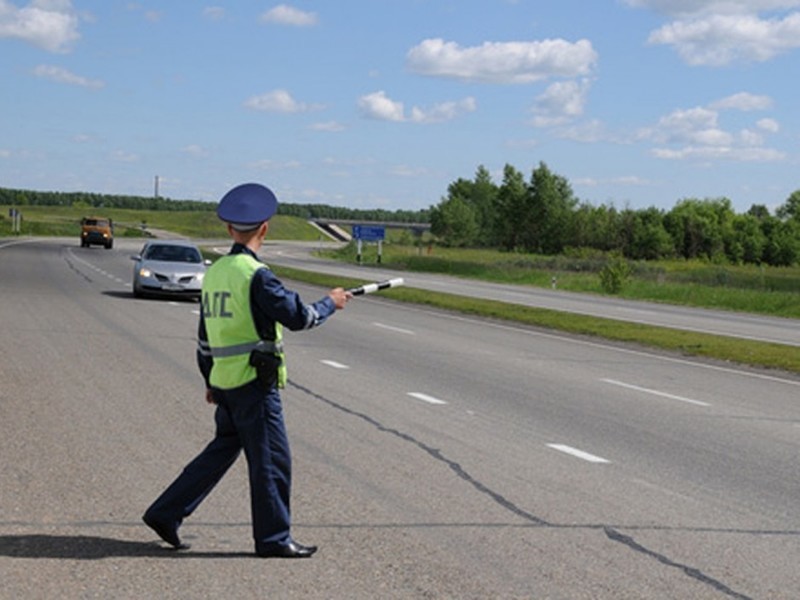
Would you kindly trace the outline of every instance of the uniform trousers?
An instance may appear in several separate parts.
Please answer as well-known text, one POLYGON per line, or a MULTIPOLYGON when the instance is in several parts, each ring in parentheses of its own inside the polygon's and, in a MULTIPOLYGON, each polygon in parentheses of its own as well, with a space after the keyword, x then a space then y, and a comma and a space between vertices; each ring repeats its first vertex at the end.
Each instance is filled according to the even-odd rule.
POLYGON ((146 515, 162 523, 178 527, 201 503, 236 460, 243 449, 246 457, 249 477, 253 534, 257 550, 291 542, 290 527, 291 457, 280 395, 275 387, 267 391, 257 380, 233 390, 212 390, 217 404, 215 415, 216 428, 215 437, 201 453, 187 465, 178 477, 146 511, 146 515))

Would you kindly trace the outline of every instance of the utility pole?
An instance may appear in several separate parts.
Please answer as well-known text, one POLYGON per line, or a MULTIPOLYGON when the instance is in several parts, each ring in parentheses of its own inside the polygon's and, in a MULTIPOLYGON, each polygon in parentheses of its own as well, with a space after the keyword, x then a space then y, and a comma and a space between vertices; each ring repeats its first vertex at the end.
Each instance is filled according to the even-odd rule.
POLYGON ((159 197, 159 176, 155 174, 154 187, 154 197, 157 198, 159 197))

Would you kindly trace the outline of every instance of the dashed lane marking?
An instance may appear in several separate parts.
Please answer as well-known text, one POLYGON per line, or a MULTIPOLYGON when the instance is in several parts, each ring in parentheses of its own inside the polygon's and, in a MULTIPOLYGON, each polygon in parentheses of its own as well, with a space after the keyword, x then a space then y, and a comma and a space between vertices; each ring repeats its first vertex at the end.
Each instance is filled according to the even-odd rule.
POLYGON ((434 397, 423 393, 413 392, 408 392, 407 395, 430 404, 437 405, 444 405, 448 403, 443 400, 434 397))
POLYGON ((612 462, 606 459, 589 453, 567 445, 550 443, 546 445, 553 449, 592 463, 601 464, 607 464, 612 462))
POLYGON ((326 365, 336 369, 342 369, 342 370, 351 368, 349 366, 332 360, 321 360, 320 362, 326 365))
POLYGON ((671 394, 626 383, 611 379, 600 379, 605 383, 641 392, 682 402, 705 407, 712 406, 709 403, 671 394))
POLYGON ((373 322, 372 325, 390 331, 407 335, 417 335, 414 331, 384 324, 377 322, 373 322))

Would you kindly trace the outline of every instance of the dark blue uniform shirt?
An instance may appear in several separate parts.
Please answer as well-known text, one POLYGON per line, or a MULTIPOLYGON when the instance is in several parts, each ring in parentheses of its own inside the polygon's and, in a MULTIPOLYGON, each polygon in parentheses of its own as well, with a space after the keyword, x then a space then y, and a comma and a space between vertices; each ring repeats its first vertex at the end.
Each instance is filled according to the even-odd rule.
MULTIPOLYGON (((274 339, 274 326, 277 321, 290 330, 295 331, 312 328, 322 324, 337 309, 329 295, 310 305, 305 304, 297 293, 286 289, 281 282, 266 265, 256 271, 251 282, 250 295, 251 308, 257 331, 263 339, 274 339)), ((198 333, 198 350, 197 355, 198 365, 205 379, 207 387, 210 387, 209 380, 213 359, 207 352, 202 352, 200 348, 207 347, 207 335, 202 309, 198 333)), ((242 244, 234 243, 229 254, 246 253, 257 259, 255 253, 242 244)))

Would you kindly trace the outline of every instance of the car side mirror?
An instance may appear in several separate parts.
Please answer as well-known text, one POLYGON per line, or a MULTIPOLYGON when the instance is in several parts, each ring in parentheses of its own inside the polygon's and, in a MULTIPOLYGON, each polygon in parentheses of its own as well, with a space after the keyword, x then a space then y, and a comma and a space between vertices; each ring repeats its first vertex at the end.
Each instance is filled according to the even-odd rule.
POLYGON ((135 261, 141 261, 142 259, 140 255, 131 255, 130 258, 135 261))
POLYGON ((208 266, 212 265, 212 261, 209 259, 204 259, 203 264, 206 266, 208 266))

